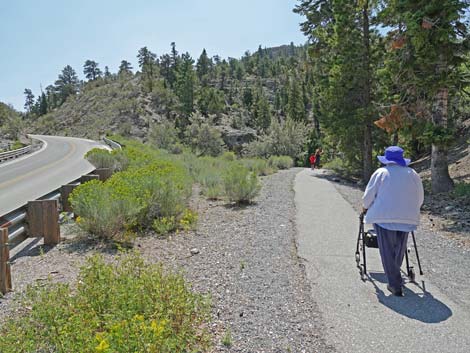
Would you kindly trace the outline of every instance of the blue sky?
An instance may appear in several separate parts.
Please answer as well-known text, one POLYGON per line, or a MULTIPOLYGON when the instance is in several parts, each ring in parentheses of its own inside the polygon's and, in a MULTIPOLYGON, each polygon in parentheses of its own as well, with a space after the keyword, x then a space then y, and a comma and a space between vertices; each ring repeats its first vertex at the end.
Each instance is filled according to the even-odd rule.
POLYGON ((296 0, 133 0, 0 0, 0 101, 12 104, 17 110, 23 110, 25 88, 30 88, 37 97, 41 84, 43 88, 55 81, 62 68, 69 63, 83 79, 83 63, 88 59, 97 61, 102 69, 106 65, 115 73, 121 60, 128 60, 137 68, 136 54, 139 48, 146 46, 158 55, 170 51, 170 42, 175 41, 179 52, 187 51, 194 57, 198 57, 204 47, 211 56, 217 54, 223 57, 241 57, 246 50, 255 51, 260 44, 267 47, 291 43, 300 44, 307 41, 298 28, 302 18, 292 12, 296 0))

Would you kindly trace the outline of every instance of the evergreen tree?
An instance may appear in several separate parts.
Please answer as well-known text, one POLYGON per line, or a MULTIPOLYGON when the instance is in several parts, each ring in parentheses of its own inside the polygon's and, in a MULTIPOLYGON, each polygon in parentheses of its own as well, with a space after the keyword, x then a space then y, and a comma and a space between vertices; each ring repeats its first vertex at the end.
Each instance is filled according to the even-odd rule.
POLYGON ((219 115, 223 112, 225 104, 223 92, 220 91, 214 88, 208 87, 203 87, 199 95, 198 106, 202 114, 206 116, 210 114, 215 114, 219 115))
POLYGON ((169 54, 164 54, 160 57, 159 64, 160 72, 161 76, 165 79, 165 81, 172 85, 172 80, 173 76, 172 71, 172 69, 173 71, 171 58, 169 54))
POLYGON ((297 79, 293 78, 291 81, 289 88, 288 101, 288 106, 287 110, 288 116, 295 121, 306 121, 305 107, 303 101, 303 97, 301 88, 299 83, 297 79))
POLYGON ((47 114, 48 110, 48 105, 46 95, 43 91, 39 99, 39 103, 38 114, 40 116, 47 114))
POLYGON ((119 68, 118 75, 131 75, 133 67, 132 67, 131 63, 125 60, 122 60, 120 65, 119 68))
POLYGON ((256 95, 256 101, 253 105, 253 115, 254 121, 258 130, 265 132, 270 127, 272 117, 269 103, 261 87, 260 87, 256 95))
POLYGON ((24 91, 25 98, 25 102, 24 107, 27 112, 30 113, 32 112, 35 102, 35 98, 34 95, 31 90, 26 88, 24 91))
POLYGON ((84 71, 83 71, 86 78, 90 81, 92 81, 100 77, 101 77, 102 73, 100 69, 98 67, 98 63, 94 61, 90 60, 86 60, 85 64, 84 65, 84 71))
POLYGON ((181 57, 178 53, 175 42, 171 42, 171 56, 169 77, 168 81, 170 85, 170 87, 174 87, 177 78, 179 67, 181 61, 181 57))
POLYGON ((142 47, 139 51, 137 56, 139 65, 141 69, 143 80, 145 85, 149 91, 152 91, 154 85, 153 83, 156 73, 156 68, 157 64, 156 59, 156 54, 151 52, 147 47, 142 47))
POLYGON ((300 26, 310 40, 310 51, 312 62, 312 71, 317 74, 318 79, 313 90, 317 95, 311 98, 316 102, 317 106, 316 110, 320 112, 316 117, 320 118, 329 135, 338 141, 338 148, 343 150, 345 158, 349 165, 360 170, 364 180, 368 179, 372 171, 372 118, 375 114, 372 91, 373 75, 372 61, 370 17, 372 13, 377 13, 376 2, 366 0, 362 1, 336 0, 322 0, 313 2, 305 0, 300 2, 295 11, 306 16, 307 20, 300 26))
POLYGON ((46 90, 47 106, 49 111, 57 107, 58 103, 58 99, 57 94, 53 85, 48 85, 45 90, 46 90))
POLYGON ((202 86, 206 86, 208 82, 208 78, 212 64, 212 62, 207 55, 207 53, 205 49, 204 48, 197 62, 196 67, 197 76, 198 76, 200 83, 201 81, 202 86))
POLYGON ((68 64, 62 71, 58 78, 55 82, 55 89, 58 95, 59 100, 61 105, 66 100, 68 96, 73 95, 77 93, 79 89, 79 81, 76 73, 74 69, 68 64))
POLYGON ((468 8, 468 1, 458 0, 420 0, 412 1, 408 0, 396 1, 385 1, 385 18, 389 19, 387 24, 398 30, 403 42, 398 49, 402 54, 401 61, 409 79, 408 89, 402 93, 401 102, 414 116, 425 117, 430 123, 429 134, 432 144, 431 166, 432 184, 432 192, 441 192, 450 191, 453 187, 453 182, 449 176, 447 156, 449 144, 453 137, 449 120, 450 99, 457 94, 464 78, 458 70, 465 57, 461 53, 468 52, 469 44, 468 27, 463 23, 465 12, 468 8))
POLYGON ((112 75, 109 70, 109 67, 107 66, 105 66, 104 71, 104 75, 105 79, 109 79, 113 76, 112 75))
POLYGON ((226 60, 224 59, 220 64, 220 86, 221 90, 225 90, 226 81, 229 74, 229 66, 226 60))
POLYGON ((189 121, 189 117, 194 109, 194 95, 196 79, 193 68, 194 61, 191 57, 189 53, 184 53, 181 58, 181 64, 179 68, 176 85, 176 92, 181 104, 181 111, 183 115, 182 119, 179 124, 179 127, 183 127, 187 125, 189 121))
POLYGON ((248 109, 250 109, 253 103, 253 93, 251 87, 246 84, 244 89, 243 91, 243 95, 242 99, 244 106, 248 109))

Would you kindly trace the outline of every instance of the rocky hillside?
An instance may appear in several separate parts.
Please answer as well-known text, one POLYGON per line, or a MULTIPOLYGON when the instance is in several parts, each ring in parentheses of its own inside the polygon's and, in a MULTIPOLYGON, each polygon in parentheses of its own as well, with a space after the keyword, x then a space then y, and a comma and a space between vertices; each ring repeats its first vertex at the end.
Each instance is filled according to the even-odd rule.
POLYGON ((151 127, 163 121, 171 121, 182 130, 187 126, 192 115, 200 116, 219 130, 225 143, 229 149, 233 149, 253 140, 265 131, 273 116, 282 121, 289 115, 288 109, 297 101, 298 111, 302 111, 302 117, 306 118, 305 109, 308 101, 307 92, 299 83, 305 81, 302 85, 306 85, 307 76, 304 71, 305 48, 291 45, 265 49, 260 48, 255 54, 246 53, 240 60, 235 59, 223 60, 216 56, 209 58, 204 52, 196 62, 183 54, 174 59, 176 64, 165 64, 167 57, 163 56, 155 62, 155 70, 150 76, 148 66, 141 65, 141 70, 134 74, 130 71, 113 74, 83 83, 76 94, 68 96, 63 104, 50 110, 47 114, 34 118, 27 132, 76 136, 96 139, 106 134, 117 134, 147 140, 151 127), (184 62, 189 62, 190 68, 185 73, 184 62), (172 72, 172 65, 176 67, 172 72))

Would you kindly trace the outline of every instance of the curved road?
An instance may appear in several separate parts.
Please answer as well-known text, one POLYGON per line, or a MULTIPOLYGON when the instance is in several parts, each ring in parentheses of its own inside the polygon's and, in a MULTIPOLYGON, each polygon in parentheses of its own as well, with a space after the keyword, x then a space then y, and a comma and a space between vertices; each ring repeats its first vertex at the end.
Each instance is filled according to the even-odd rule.
POLYGON ((39 151, 12 161, 0 164, 0 216, 5 214, 23 205, 28 201, 36 199, 78 178, 82 175, 90 172, 95 168, 83 158, 84 154, 91 149, 97 147, 103 147, 100 143, 90 140, 66 137, 30 135, 30 137, 43 141, 44 145, 39 151))
MULTIPOLYGON (((470 352, 470 313, 462 301, 456 300, 457 295, 446 294, 435 284, 426 277, 417 276, 417 284, 407 283, 405 287, 405 298, 392 297, 386 288, 386 283, 378 251, 374 249, 367 249, 367 267, 370 275, 366 283, 360 280, 354 257, 359 222, 357 214, 349 203, 343 198, 329 181, 321 178, 321 171, 304 170, 297 175, 295 184, 299 256, 305 260, 306 270, 312 289, 312 296, 316 301, 325 321, 326 330, 325 334, 326 342, 340 352, 349 353, 366 353, 373 352, 402 353, 407 352, 466 353, 470 352)), ((468 298, 468 293, 460 293, 460 295, 468 298)))

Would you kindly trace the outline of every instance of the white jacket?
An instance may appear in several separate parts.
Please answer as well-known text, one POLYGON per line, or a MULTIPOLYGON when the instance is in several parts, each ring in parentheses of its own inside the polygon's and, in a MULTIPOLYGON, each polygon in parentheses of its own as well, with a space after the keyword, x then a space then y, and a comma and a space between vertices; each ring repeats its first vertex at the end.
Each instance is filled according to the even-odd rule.
POLYGON ((374 172, 369 181, 362 199, 364 208, 368 209, 365 218, 365 222, 369 224, 378 223, 396 223, 418 225, 420 218, 420 208, 424 200, 424 193, 421 179, 417 173, 412 169, 408 167, 403 167, 396 164, 389 164, 384 167, 378 169, 374 172))

